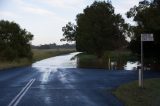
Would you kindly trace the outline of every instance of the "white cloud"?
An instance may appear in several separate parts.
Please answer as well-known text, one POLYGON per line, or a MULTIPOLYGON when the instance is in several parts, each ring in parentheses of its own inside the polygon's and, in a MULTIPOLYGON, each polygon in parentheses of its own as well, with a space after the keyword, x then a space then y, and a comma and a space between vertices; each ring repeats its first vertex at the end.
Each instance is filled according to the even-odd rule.
POLYGON ((86 1, 84 0, 38 0, 36 1, 40 1, 47 4, 51 5, 55 7, 62 8, 71 8, 76 7, 84 3, 86 1))
POLYGON ((54 16, 55 14, 52 12, 48 10, 40 8, 30 7, 23 7, 24 10, 30 13, 42 15, 50 15, 54 16))
MULTIPOLYGON (((5 4, 9 4, 8 6, 4 6, 3 11, 1 9, 0 13, 1 19, 5 19, 14 20, 20 24, 23 27, 35 35, 35 39, 33 40, 33 44, 41 44, 54 42, 59 43, 59 39, 62 38, 62 32, 61 30, 64 25, 69 21, 73 21, 77 14, 83 11, 83 10, 86 6, 91 4, 95 0, 8 0, 10 1, 5 4)), ((139 0, 112 0, 112 3, 115 8, 116 13, 120 13, 124 15, 129 9, 139 2, 139 0)), ((105 0, 100 0, 103 1, 105 0)))
POLYGON ((16 14, 9 11, 0 11, 0 17, 1 15, 0 19, 11 19, 12 18, 13 19, 18 18, 18 19, 22 18, 22 17, 16 14))
POLYGON ((6 11, 0 11, 0 16, 7 17, 15 17, 17 16, 13 13, 6 11))
POLYGON ((122 0, 124 1, 120 0, 114 0, 113 3, 113 4, 115 8, 116 12, 118 12, 122 14, 125 14, 128 10, 129 12, 129 9, 133 7, 133 6, 138 4, 140 0, 122 0))

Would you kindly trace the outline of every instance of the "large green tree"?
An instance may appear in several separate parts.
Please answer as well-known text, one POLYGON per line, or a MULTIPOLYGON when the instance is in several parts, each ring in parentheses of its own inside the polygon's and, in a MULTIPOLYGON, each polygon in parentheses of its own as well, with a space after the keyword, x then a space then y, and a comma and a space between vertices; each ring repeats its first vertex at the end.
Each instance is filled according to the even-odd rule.
POLYGON ((114 8, 111 3, 105 2, 98 1, 100 2, 95 1, 91 6, 87 6, 84 10, 83 13, 78 14, 76 20, 76 25, 69 23, 64 27, 62 28, 64 33, 64 38, 63 40, 71 41, 75 40, 76 42, 76 46, 78 51, 86 52, 90 53, 95 54, 99 57, 101 57, 106 50, 113 50, 124 47, 126 43, 125 36, 124 36, 127 32, 128 25, 126 24, 125 24, 124 20, 120 14, 115 14, 114 9, 114 8))
POLYGON ((128 19, 129 18, 133 17, 133 18, 136 23, 136 26, 133 27, 134 36, 132 38, 130 45, 131 50, 135 53, 140 54, 140 35, 143 33, 153 33, 154 35, 154 42, 144 42, 144 53, 145 57, 152 58, 152 61, 155 62, 160 62, 160 56, 159 58, 160 50, 159 52, 160 46, 160 0, 155 0, 151 2, 145 0, 141 2, 140 2, 138 6, 133 6, 135 7, 131 8, 129 12, 127 12, 128 19))
POLYGON ((19 58, 27 58, 31 59, 32 58, 32 54, 30 44, 31 39, 32 41, 33 35, 29 32, 28 32, 24 29, 20 28, 20 27, 17 23, 13 22, 5 21, 6 20, 1 20, 0 23, 0 59, 9 60, 13 60, 19 58))

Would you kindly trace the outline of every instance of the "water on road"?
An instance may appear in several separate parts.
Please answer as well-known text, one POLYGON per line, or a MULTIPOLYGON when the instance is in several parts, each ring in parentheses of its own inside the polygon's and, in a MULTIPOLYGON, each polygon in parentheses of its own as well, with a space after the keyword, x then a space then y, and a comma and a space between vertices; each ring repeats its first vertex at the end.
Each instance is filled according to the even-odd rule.
MULTIPOLYGON (((72 57, 78 53, 71 53, 71 54, 59 56, 51 58, 36 62, 32 66, 19 68, 10 69, 0 72, 0 106, 123 106, 123 103, 116 98, 111 91, 120 85, 137 79, 138 75, 136 71, 108 71, 105 69, 86 69, 76 68, 76 60, 71 60, 72 57)), ((147 78, 152 77, 159 77, 160 73, 156 72, 146 72, 144 76, 147 78)))

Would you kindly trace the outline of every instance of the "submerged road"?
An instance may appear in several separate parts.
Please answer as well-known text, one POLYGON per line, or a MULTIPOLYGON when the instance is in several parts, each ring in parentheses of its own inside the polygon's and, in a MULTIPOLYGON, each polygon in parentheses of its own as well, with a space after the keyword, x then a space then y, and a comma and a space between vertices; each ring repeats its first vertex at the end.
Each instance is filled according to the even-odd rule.
MULTIPOLYGON (((43 60, 35 63, 31 66, 27 67, 10 69, 4 71, 0 71, 0 106, 123 106, 123 103, 117 99, 113 94, 112 96, 112 90, 113 90, 120 85, 135 80, 137 80, 138 74, 136 71, 108 71, 104 69, 84 69, 76 68, 76 60, 69 60, 77 53, 73 53, 67 55, 59 56, 43 60)), ((156 72, 145 72, 145 78, 156 77, 160 77, 160 73, 156 72)))

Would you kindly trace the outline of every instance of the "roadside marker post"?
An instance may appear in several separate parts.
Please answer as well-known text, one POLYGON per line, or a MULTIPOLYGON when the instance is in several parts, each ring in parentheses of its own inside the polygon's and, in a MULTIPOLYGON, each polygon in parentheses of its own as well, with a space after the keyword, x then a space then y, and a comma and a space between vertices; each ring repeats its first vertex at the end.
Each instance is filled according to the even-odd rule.
POLYGON ((139 69, 139 87, 143 88, 144 85, 143 80, 144 64, 143 61, 144 60, 143 51, 143 42, 148 41, 154 41, 154 39, 153 34, 141 34, 141 69, 139 69))
POLYGON ((111 63, 110 58, 109 56, 108 64, 108 68, 110 71, 111 63))

